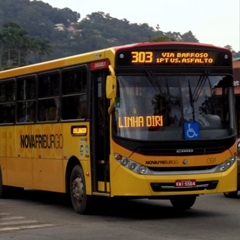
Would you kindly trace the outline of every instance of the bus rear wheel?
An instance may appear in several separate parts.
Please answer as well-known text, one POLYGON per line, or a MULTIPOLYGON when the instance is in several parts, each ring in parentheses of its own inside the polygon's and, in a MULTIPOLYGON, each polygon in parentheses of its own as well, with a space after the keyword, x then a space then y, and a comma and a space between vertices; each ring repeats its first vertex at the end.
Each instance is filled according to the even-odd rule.
POLYGON ((174 208, 178 209, 179 210, 186 210, 191 208, 194 204, 196 200, 196 196, 175 196, 170 199, 170 201, 174 208))
POLYGON ((82 168, 78 165, 77 165, 73 167, 70 177, 70 194, 71 202, 72 206, 76 213, 85 214, 88 212, 89 204, 89 199, 86 193, 86 185, 84 176, 82 168))

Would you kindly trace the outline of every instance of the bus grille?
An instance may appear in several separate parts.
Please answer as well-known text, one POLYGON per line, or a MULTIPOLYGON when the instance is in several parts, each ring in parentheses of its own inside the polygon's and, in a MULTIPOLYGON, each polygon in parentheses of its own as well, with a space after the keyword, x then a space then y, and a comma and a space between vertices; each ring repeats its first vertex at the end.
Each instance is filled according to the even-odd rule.
POLYGON ((144 155, 149 156, 183 156, 196 155, 215 154, 221 153, 226 149, 222 146, 218 147, 214 147, 194 148, 181 148, 179 152, 179 148, 159 148, 147 147, 140 147, 135 151, 137 152, 144 155), (192 151, 187 151, 190 149, 192 151), (183 150, 186 149, 186 151, 183 150))

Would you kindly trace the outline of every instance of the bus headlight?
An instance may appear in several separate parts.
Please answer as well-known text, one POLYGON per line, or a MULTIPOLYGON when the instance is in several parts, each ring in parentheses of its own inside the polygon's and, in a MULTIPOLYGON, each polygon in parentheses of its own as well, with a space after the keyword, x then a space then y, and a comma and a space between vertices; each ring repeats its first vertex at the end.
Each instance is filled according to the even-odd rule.
POLYGON ((124 166, 126 166, 128 163, 129 162, 128 159, 125 158, 121 160, 121 164, 124 166))
POLYGON ((144 166, 140 166, 138 170, 139 173, 143 175, 147 172, 147 168, 144 166))
POLYGON ((148 168, 144 166, 132 161, 127 158, 126 158, 119 154, 115 154, 114 156, 116 161, 118 161, 121 165, 134 172, 138 174, 144 175, 148 173, 148 168))
POLYGON ((236 160, 236 156, 233 156, 233 157, 229 159, 225 162, 218 166, 215 172, 224 172, 228 170, 234 163, 236 160))
POLYGON ((129 169, 134 170, 136 168, 137 164, 136 163, 132 163, 129 165, 129 169))

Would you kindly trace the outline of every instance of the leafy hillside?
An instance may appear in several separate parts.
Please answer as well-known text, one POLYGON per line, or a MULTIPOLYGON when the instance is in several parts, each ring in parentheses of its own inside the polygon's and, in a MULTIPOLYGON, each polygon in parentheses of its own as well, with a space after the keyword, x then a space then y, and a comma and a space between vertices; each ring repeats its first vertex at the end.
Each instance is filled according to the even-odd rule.
POLYGON ((11 22, 16 23, 28 33, 30 37, 49 42, 53 50, 50 56, 46 58, 52 59, 90 51, 111 46, 131 43, 148 41, 154 38, 166 36, 176 39, 178 41, 184 41, 199 42, 190 31, 181 35, 179 32, 163 32, 157 29, 151 27, 145 23, 143 24, 131 23, 126 19, 120 20, 102 12, 96 12, 89 15, 83 19, 80 18, 80 13, 75 12, 68 8, 61 9, 55 8, 43 2, 34 0, 0 0, 0 30, 3 28, 4 24, 11 22))

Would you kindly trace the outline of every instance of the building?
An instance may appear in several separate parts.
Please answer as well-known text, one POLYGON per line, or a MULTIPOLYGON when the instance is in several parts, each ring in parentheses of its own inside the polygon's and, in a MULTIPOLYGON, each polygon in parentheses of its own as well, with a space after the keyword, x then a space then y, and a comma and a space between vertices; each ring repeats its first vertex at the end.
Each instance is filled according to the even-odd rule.
POLYGON ((239 59, 233 62, 233 72, 234 82, 235 90, 235 94, 240 94, 240 57, 239 59))
POLYGON ((234 84, 235 88, 234 90, 236 97, 236 101, 235 105, 237 121, 237 128, 239 138, 240 136, 240 58, 238 59, 236 59, 233 63, 233 70, 234 84))

